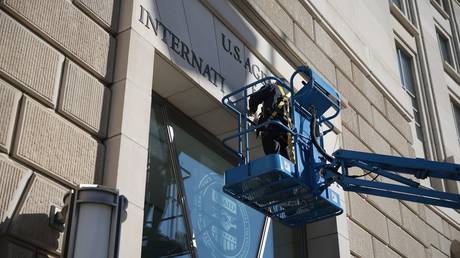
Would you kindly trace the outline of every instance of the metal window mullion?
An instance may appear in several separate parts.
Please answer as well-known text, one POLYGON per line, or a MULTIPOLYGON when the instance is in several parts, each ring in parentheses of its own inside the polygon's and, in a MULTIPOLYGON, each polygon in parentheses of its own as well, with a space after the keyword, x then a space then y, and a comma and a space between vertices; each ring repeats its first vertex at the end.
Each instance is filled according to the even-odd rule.
POLYGON ((265 216, 263 227, 261 233, 258 249, 257 254, 257 258, 263 258, 265 250, 266 243, 270 227, 274 226, 272 225, 270 217, 265 216))
POLYGON ((401 0, 401 8, 402 8, 401 12, 405 15, 407 16, 407 12, 405 11, 407 11, 406 0, 401 0))
MULTIPOLYGON (((189 210, 187 206, 185 192, 185 187, 182 180, 180 170, 180 166, 178 165, 176 148, 168 129, 165 127, 162 129, 165 130, 166 134, 169 139, 169 143, 167 143, 168 149, 170 156, 172 168, 173 176, 175 180, 178 187, 178 202, 181 207, 186 231, 186 237, 190 254, 191 254, 192 258, 198 258, 194 247, 193 240, 193 230, 191 220, 188 215, 189 210)), ((162 115, 160 119, 162 119, 165 125, 170 125, 170 121, 166 107, 162 107, 162 115)))

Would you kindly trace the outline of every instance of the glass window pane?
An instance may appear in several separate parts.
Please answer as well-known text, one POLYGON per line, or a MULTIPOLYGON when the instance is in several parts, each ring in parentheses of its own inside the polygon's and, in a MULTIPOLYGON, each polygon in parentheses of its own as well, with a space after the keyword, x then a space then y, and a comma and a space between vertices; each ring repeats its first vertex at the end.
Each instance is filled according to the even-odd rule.
POLYGON ((410 0, 404 0, 405 2, 406 9, 405 13, 408 19, 413 23, 414 23, 414 18, 413 20, 414 15, 412 6, 410 0))
POLYGON ((417 125, 416 124, 416 129, 417 139, 420 139, 418 140, 423 141, 423 132, 421 126, 417 125))
POLYGON ((408 54, 398 47, 397 49, 398 49, 397 53, 398 53, 400 75, 402 84, 405 89, 414 95, 415 95, 415 83, 413 74, 412 57, 408 54))
POLYGON ((393 4, 395 4, 404 14, 403 3, 402 1, 404 0, 392 0, 393 4))
POLYGON ((444 10, 448 13, 449 13, 449 5, 448 0, 442 0, 442 6, 444 10))
POLYGON ((452 59, 452 57, 450 49, 449 40, 441 34, 438 31, 438 39, 439 45, 443 60, 451 65, 453 64, 452 59))
POLYGON ((210 169, 204 164, 194 159, 182 151, 178 156, 181 169, 183 173, 187 204, 192 225, 194 238, 196 243, 197 251, 199 257, 256 257, 261 236, 264 220, 264 216, 255 210, 248 207, 227 195, 222 192, 222 188, 224 184, 223 176, 210 169))
POLYGON ((273 222, 269 224, 269 227, 267 233, 267 237, 265 245, 265 249, 263 251, 263 258, 271 258, 275 257, 274 248, 274 241, 272 235, 273 237, 273 222))
POLYGON ((416 131, 418 141, 419 139, 422 143, 423 141, 423 131, 421 126, 421 122, 420 113, 416 110, 414 108, 414 116, 416 131))
POLYGON ((149 143, 149 155, 144 212, 144 221, 142 245, 142 257, 160 257, 178 254, 183 254, 188 252, 186 231, 182 208, 179 202, 179 187, 174 172, 168 145, 169 139, 166 132, 166 128, 161 119, 161 108, 157 107, 152 110, 149 143))
POLYGON ((417 139, 423 142, 423 132, 421 126, 421 119, 419 110, 419 106, 418 101, 415 96, 411 96, 411 101, 414 117, 415 125, 416 129, 417 139))
POLYGON ((231 163, 206 145, 200 140, 198 140, 198 137, 193 137, 187 129, 183 128, 180 124, 173 121, 172 125, 174 137, 174 142, 176 150, 178 154, 185 153, 197 161, 207 166, 211 170, 223 175, 224 171, 229 168, 234 167, 231 163))
POLYGON ((402 58, 401 54, 402 55, 401 51, 397 46, 397 53, 398 65, 400 76, 400 81, 402 86, 404 86, 404 74, 402 68, 402 58))
POLYGON ((454 114, 455 116, 456 126, 459 140, 460 138, 460 108, 457 104, 453 104, 454 114))
POLYGON ((225 170, 234 166, 220 154, 187 128, 187 124, 172 122, 176 152, 182 175, 187 205, 198 257, 256 257, 264 223, 264 216, 260 213, 235 200, 223 193, 222 188, 224 184, 223 174, 225 170))
MULTIPOLYGON (((224 180, 223 174, 225 170, 234 166, 233 162, 229 161, 227 154, 219 149, 218 142, 211 138, 206 136, 205 132, 191 121, 174 111, 158 112, 162 108, 153 106, 152 115, 149 152, 150 161, 146 194, 142 258, 159 257, 190 257, 192 250, 186 250, 191 244, 195 247, 193 252, 199 257, 245 257, 249 258, 256 257, 258 252, 265 218, 262 214, 233 199, 222 191, 224 180), (185 200, 186 208, 181 204, 179 200, 185 200), (161 116, 168 116, 161 120, 161 116)), ((273 243, 273 235, 268 235, 267 242, 273 243)), ((268 251, 266 257, 273 258, 273 252, 268 251)))
POLYGON ((414 119, 414 130, 417 138, 423 149, 423 131, 421 125, 422 124, 419 105, 416 88, 415 74, 414 73, 415 71, 413 61, 413 57, 397 45, 396 48, 397 55, 401 81, 402 86, 406 91, 410 98, 413 111, 414 119))

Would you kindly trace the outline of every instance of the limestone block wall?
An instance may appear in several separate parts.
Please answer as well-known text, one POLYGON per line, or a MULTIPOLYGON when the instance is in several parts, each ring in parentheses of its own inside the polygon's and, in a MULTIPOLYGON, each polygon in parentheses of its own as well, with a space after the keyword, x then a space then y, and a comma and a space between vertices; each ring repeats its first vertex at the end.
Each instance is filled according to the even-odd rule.
MULTIPOLYGON (((347 149, 410 157, 414 156, 413 137, 408 119, 389 96, 385 94, 382 86, 367 67, 354 58, 353 51, 362 52, 362 49, 349 51, 324 24, 323 18, 306 1, 282 0, 251 0, 247 6, 252 15, 246 16, 261 27, 269 27, 265 36, 283 41, 280 47, 299 65, 303 63, 312 66, 333 86, 340 92, 348 104, 348 108, 343 109, 341 117, 342 125, 341 129, 342 147, 347 149)), ((310 225, 307 229, 307 234, 311 236, 307 248, 311 257, 346 257, 450 257, 450 245, 453 240, 460 240, 460 231, 459 224, 443 217, 432 207, 408 202, 346 192, 346 205, 345 224, 339 219, 322 222, 321 226, 310 225), (334 225, 334 230, 330 230, 328 223, 334 225), (331 238, 331 232, 336 234, 336 238, 331 238)), ((379 10, 379 12, 388 11, 388 16, 392 16, 389 10, 379 10)))
POLYGON ((31 258, 58 257, 62 249, 63 235, 48 225, 51 204, 62 208, 64 194, 81 183, 102 183, 105 149, 103 143, 107 136, 108 116, 110 101, 115 42, 114 35, 119 8, 116 0, 100 0, 96 1, 78 0, 0 0, 0 257, 20 257, 31 258))

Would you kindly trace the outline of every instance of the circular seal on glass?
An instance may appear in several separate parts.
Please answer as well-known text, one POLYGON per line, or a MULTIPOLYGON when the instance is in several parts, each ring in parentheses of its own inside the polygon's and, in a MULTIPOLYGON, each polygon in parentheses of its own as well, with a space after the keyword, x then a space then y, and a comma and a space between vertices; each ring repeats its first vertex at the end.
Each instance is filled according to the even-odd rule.
POLYGON ((250 245, 250 228, 249 219, 246 207, 222 192, 222 178, 217 175, 209 174, 201 179, 198 187, 199 191, 194 200, 197 208, 198 226, 198 235, 195 236, 199 242, 203 242, 209 250, 212 257, 238 258, 243 257, 247 257, 250 245))

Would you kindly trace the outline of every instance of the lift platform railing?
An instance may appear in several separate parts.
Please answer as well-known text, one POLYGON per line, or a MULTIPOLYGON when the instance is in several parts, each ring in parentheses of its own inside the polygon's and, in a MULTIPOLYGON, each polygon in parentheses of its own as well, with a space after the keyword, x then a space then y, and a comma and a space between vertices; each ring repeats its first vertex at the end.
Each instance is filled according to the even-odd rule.
MULTIPOLYGON (((305 66, 299 66, 291 76, 289 85, 287 85, 285 80, 272 76, 265 77, 243 87, 223 97, 222 102, 227 109, 234 113, 237 119, 237 132, 229 135, 222 140, 225 147, 233 153, 239 158, 240 164, 247 164, 249 161, 249 150, 248 135, 255 132, 257 129, 262 128, 271 124, 275 124, 286 131, 292 134, 295 148, 297 142, 301 139, 302 143, 306 144, 310 137, 297 133, 295 123, 290 128, 278 121, 270 120, 262 124, 255 124, 248 114, 248 100, 257 88, 265 84, 273 83, 277 84, 287 91, 290 96, 295 96, 294 80, 297 75, 303 75, 309 82, 301 81, 306 89, 314 88, 321 89, 321 94, 328 94, 328 92, 335 92, 324 80, 311 69, 305 66), (238 146, 237 151, 227 143, 236 138, 238 139, 238 146), (329 89, 324 90, 325 87, 329 89)), ((333 106, 334 112, 330 117, 320 116, 318 120, 318 126, 325 124, 329 129, 321 133, 323 136, 334 130, 334 126, 330 121, 339 115, 340 109, 340 100, 338 94, 335 96, 336 102, 333 106)), ((298 101, 302 98, 291 97, 289 103, 291 112, 290 115, 291 121, 294 123, 294 116, 295 112, 301 113, 305 117, 311 117, 310 111, 298 101)), ((330 107, 323 104, 315 106, 320 106, 323 108, 319 112, 323 113, 330 107)))
MULTIPOLYGON (((287 86, 285 82, 277 77, 270 76, 256 81, 233 92, 223 97, 222 102, 227 108, 236 115, 238 132, 228 136, 223 139, 224 146, 235 154, 240 160, 240 164, 247 164, 249 161, 249 134, 255 132, 257 129, 267 125, 276 123, 284 129, 294 134, 292 130, 281 123, 274 121, 268 121, 264 124, 256 125, 251 119, 248 114, 248 100, 255 91, 257 87, 259 87, 265 84, 275 83, 282 87, 292 95, 294 91, 293 87, 287 86), (234 150, 227 142, 238 137, 238 151, 234 150), (234 100, 231 98, 237 98, 234 100)), ((291 111, 293 107, 291 101, 291 111)))

